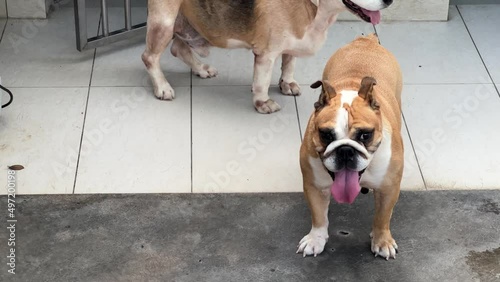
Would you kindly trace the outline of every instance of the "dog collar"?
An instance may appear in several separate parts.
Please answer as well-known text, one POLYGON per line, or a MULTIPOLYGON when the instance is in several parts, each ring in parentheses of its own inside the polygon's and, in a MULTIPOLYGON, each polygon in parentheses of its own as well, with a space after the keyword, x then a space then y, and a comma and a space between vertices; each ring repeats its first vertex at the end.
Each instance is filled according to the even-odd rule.
MULTIPOLYGON (((369 188, 363 187, 362 186, 360 191, 362 194, 366 194, 369 193, 369 188)), ((363 170, 359 172, 359 180, 364 172, 365 172, 366 168, 364 169, 363 170)))

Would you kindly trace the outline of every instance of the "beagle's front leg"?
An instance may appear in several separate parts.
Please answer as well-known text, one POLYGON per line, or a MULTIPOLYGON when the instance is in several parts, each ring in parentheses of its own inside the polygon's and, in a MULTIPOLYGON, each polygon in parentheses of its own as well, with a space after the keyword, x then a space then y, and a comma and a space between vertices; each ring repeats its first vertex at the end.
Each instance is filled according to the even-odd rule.
POLYGON ((271 80, 274 63, 276 59, 279 54, 271 53, 263 53, 265 54, 255 55, 254 66, 254 74, 252 90, 253 94, 253 99, 254 105, 256 109, 259 113, 269 114, 280 110, 281 108, 276 102, 269 98, 268 92, 271 80))
POLYGON ((281 77, 279 82, 279 86, 282 94, 286 95, 290 95, 297 96, 301 94, 301 90, 299 85, 294 78, 294 71, 295 67, 296 57, 286 54, 282 54, 282 66, 281 68, 282 72, 281 77))

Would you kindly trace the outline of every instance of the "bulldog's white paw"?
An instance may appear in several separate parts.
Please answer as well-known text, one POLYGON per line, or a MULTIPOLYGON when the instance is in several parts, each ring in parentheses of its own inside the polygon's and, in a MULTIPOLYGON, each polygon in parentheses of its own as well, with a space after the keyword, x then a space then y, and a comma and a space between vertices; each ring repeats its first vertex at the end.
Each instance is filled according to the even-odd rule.
POLYGON ((280 79, 279 86, 282 93, 282 94, 287 95, 297 96, 301 94, 301 90, 299 85, 296 81, 286 82, 284 80, 280 79))
POLYGON ((326 230, 321 228, 319 229, 313 228, 309 234, 303 237, 299 243, 298 248, 296 253, 303 253, 303 257, 306 257, 308 255, 314 255, 314 257, 323 252, 326 243, 328 239, 328 234, 326 230))
POLYGON ((163 100, 173 100, 175 97, 175 93, 172 87, 166 82, 159 85, 159 86, 154 89, 154 94, 158 99, 163 100))
POLYGON ((264 102, 259 100, 255 101, 254 105, 256 109, 259 113, 267 114, 275 112, 280 110, 281 108, 281 106, 271 99, 268 99, 268 100, 264 102))
POLYGON ((373 232, 370 233, 371 241, 371 250, 375 255, 375 257, 380 256, 387 260, 391 257, 395 259, 398 251, 398 247, 395 241, 389 231, 385 231, 381 232, 376 232, 379 234, 376 234, 373 232))
POLYGON ((193 73, 200 77, 201 78, 211 78, 217 76, 218 72, 215 68, 211 66, 206 64, 202 64, 199 69, 193 69, 193 73))

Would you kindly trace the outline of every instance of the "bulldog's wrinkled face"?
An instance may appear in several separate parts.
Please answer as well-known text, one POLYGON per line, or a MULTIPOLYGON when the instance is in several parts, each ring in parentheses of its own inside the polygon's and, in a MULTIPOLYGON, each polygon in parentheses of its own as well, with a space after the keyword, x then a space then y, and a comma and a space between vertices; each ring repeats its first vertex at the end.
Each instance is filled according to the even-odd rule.
POLYGON ((369 23, 376 24, 380 23, 381 16, 379 11, 386 8, 392 4, 393 0, 342 0, 343 3, 349 11, 356 15, 365 21, 369 23))
POLYGON ((359 91, 349 90, 344 90, 338 93, 333 88, 327 81, 317 82, 310 87, 316 88, 322 85, 322 92, 319 100, 315 105, 315 131, 313 135, 313 143, 325 167, 333 178, 332 194, 339 203, 347 202, 351 203, 360 191, 359 179, 362 173, 368 166, 382 139, 382 122, 378 104, 376 100, 376 82, 374 78, 366 77, 362 81, 359 91))

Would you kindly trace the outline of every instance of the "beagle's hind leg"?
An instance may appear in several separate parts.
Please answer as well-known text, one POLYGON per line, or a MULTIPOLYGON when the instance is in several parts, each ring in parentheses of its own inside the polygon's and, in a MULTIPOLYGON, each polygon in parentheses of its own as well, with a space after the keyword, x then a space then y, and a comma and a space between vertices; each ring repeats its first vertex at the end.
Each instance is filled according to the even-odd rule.
POLYGON ((175 37, 171 48, 171 52, 174 56, 179 58, 191 68, 193 73, 202 78, 208 78, 215 77, 218 73, 216 69, 207 64, 203 64, 194 54, 192 48, 186 43, 179 38, 175 37))
POLYGON ((182 0, 148 0, 148 11, 146 43, 146 49, 142 55, 142 59, 150 76, 154 89, 154 93, 157 98, 164 100, 172 100, 175 96, 174 90, 166 79, 161 69, 160 60, 162 54, 174 36, 174 25, 182 0))
POLYGON ((189 23, 183 15, 179 14, 176 20, 174 29, 175 35, 174 41, 171 50, 172 55, 179 58, 191 68, 194 74, 195 74, 202 78, 206 78, 215 77, 217 74, 217 70, 209 65, 203 63, 195 56, 194 52, 195 52, 202 57, 208 56, 210 43, 198 33, 189 23))

